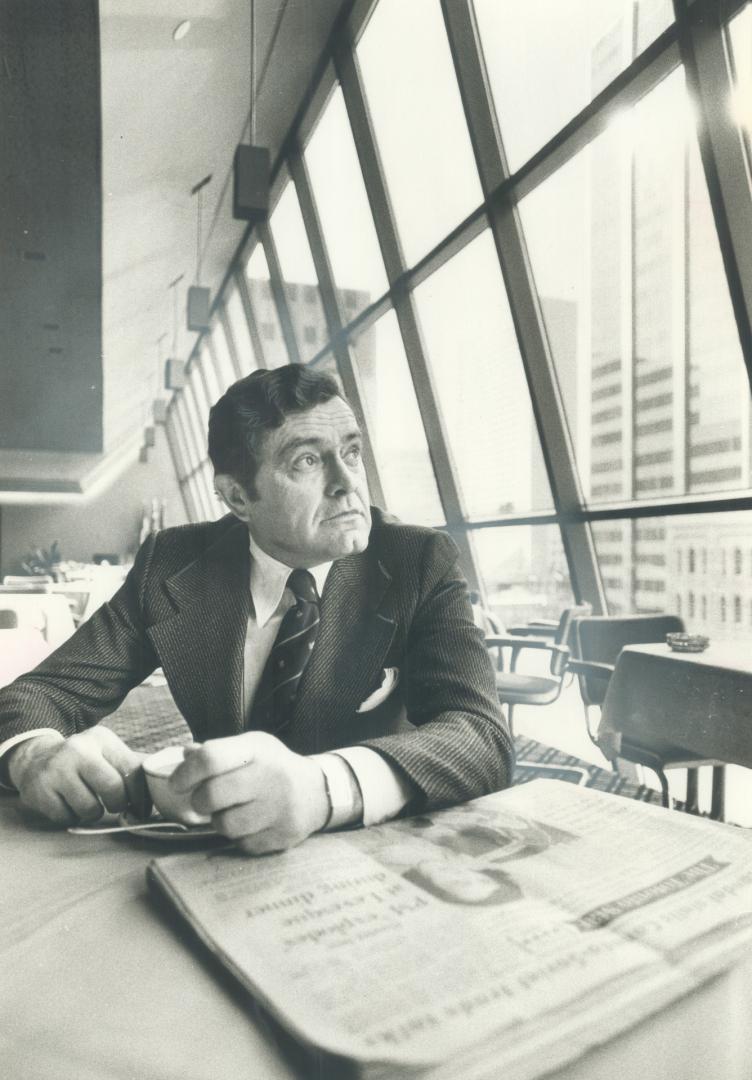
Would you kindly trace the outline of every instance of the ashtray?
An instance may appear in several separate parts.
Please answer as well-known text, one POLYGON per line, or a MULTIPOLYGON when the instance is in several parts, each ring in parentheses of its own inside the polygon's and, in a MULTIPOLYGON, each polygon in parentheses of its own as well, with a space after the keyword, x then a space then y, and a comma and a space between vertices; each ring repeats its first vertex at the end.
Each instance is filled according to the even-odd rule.
POLYGON ((698 653, 704 651, 708 647, 710 642, 708 636, 697 634, 691 634, 684 632, 675 632, 666 635, 666 641, 672 651, 688 653, 698 653))

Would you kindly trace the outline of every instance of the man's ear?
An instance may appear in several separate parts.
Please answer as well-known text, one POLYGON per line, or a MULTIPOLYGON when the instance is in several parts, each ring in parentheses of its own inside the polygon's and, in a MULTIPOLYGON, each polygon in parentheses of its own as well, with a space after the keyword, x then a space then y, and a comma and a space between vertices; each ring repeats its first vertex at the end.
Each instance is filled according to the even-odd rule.
POLYGON ((241 484, 234 478, 228 474, 215 474, 214 482, 217 493, 222 501, 233 514, 246 523, 249 519, 249 510, 250 498, 241 484))

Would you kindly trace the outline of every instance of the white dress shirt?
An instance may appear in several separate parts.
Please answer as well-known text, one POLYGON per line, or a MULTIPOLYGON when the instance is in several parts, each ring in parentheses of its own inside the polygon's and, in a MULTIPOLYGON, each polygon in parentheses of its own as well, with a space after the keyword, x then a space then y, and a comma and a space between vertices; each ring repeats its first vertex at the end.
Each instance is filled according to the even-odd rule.
MULTIPOLYGON (((295 597, 285 585, 292 569, 268 555, 250 538, 251 558, 250 587, 252 603, 244 652, 244 717, 248 717, 257 687, 284 615, 295 602, 295 597)), ((399 775, 381 755, 367 747, 355 746, 339 749, 334 753, 312 755, 325 771, 328 789, 335 785, 342 791, 349 782, 349 771, 354 775, 362 797, 364 825, 376 824, 394 817, 406 804, 412 793, 409 781, 399 775), (332 770, 340 769, 340 778, 332 770)), ((309 568, 321 597, 332 562, 309 568)), ((343 811, 329 823, 331 827, 353 822, 354 818, 343 811)))
MULTIPOLYGON (((351 746, 330 753, 312 755, 323 770, 331 803, 334 789, 339 793, 336 811, 330 818, 327 829, 356 822, 355 799, 348 808, 344 794, 351 788, 353 776, 362 797, 362 825, 376 824, 396 816, 409 800, 413 792, 409 781, 396 772, 387 760, 366 746, 351 746)), ((295 597, 285 585, 292 569, 268 555, 250 538, 251 562, 250 578, 251 606, 244 650, 243 716, 248 719, 254 695, 284 615, 295 603, 295 597)), ((0 744, 0 759, 12 748, 21 742, 42 734, 62 735, 53 729, 37 729, 11 737, 0 744)), ((332 562, 309 568, 321 596, 332 562)))

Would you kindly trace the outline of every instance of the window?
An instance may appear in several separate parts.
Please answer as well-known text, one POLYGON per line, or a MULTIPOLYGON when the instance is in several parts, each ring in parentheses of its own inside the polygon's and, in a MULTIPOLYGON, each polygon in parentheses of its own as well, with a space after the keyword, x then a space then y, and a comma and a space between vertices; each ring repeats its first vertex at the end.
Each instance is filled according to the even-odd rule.
POLYGON ((305 158, 336 286, 344 291, 344 303, 350 309, 345 318, 351 318, 386 291, 387 281, 367 196, 341 90, 337 86, 305 150, 305 158))
POLYGON ((195 468, 203 458, 205 454, 205 432, 198 413, 194 397, 190 385, 181 390, 181 401, 184 426, 190 439, 191 453, 191 469, 195 468))
POLYGON ((505 627, 527 621, 531 618, 547 618, 558 619, 563 608, 574 604, 567 567, 558 527, 542 525, 533 527, 523 526, 482 529, 471 533, 472 542, 479 562, 489 609, 505 627))
POLYGON ((175 465, 175 469, 178 480, 182 481, 190 470, 188 460, 188 452, 177 416, 176 407, 172 406, 168 414, 167 431, 175 465))
POLYGON ((317 338, 317 332, 315 326, 305 325, 303 328, 303 338, 305 343, 309 345, 315 345, 317 338))
POLYGON ((182 390, 175 398, 175 404, 173 412, 176 428, 183 451, 185 474, 190 473, 197 463, 199 458, 195 438, 189 424, 186 408, 182 390))
POLYGON ((671 0, 644 0, 633 4, 632 0, 575 0, 566 4, 552 4, 550 0, 528 0, 511 8, 497 0, 473 0, 503 141, 512 171, 521 165, 624 69, 672 20, 671 0))
POLYGON ((739 539, 743 534, 752 537, 752 511, 729 511, 682 515, 671 515, 664 518, 599 522, 591 526, 596 556, 604 578, 609 614, 644 613, 657 610, 669 611, 665 605, 684 594, 687 618, 694 619, 693 630, 717 639, 730 638, 752 642, 752 624, 742 619, 742 605, 747 603, 744 590, 737 585, 740 598, 739 617, 731 620, 725 597, 727 577, 723 556, 730 543, 742 550, 739 539), (705 564, 703 552, 711 552, 701 579, 687 577, 705 564), (685 551, 682 569, 671 553, 685 551), (691 594, 686 588, 692 584, 691 594))
POLYGON ((209 399, 212 404, 216 402, 222 394, 212 357, 204 338, 200 351, 199 363, 206 385, 206 389, 209 399))
POLYGON ((267 367, 273 368, 289 362, 289 358, 282 333, 276 305, 271 287, 269 270, 262 243, 257 243, 246 264, 245 273, 252 308, 264 345, 264 360, 267 367))
POLYGON ((215 317, 211 329, 209 340, 215 362, 215 366, 222 391, 235 382, 237 377, 232 360, 223 326, 219 318, 215 317))
POLYGON ((527 386, 492 237, 487 230, 415 290, 415 299, 447 433, 468 515, 472 518, 496 518, 505 513, 551 507, 551 495, 533 418, 527 386))
POLYGON ((741 131, 746 143, 748 156, 752 159, 750 152, 750 142, 752 136, 752 7, 748 3, 730 23, 730 40, 735 80, 735 90, 731 104, 732 114, 741 131))
POLYGON ((627 112, 619 114, 597 138, 520 202, 519 210, 584 489, 589 503, 750 487, 750 467, 741 436, 749 427, 749 387, 735 325, 682 71, 678 68, 627 112), (614 472, 607 486, 599 478, 610 463, 614 472))
POLYGON ((371 437, 388 509, 407 522, 432 525, 442 524, 444 517, 434 477, 426 439, 395 315, 389 312, 353 341, 353 349, 364 395, 371 437))
POLYGON ((236 359, 241 371, 245 375, 258 367, 254 352, 246 315, 240 295, 237 288, 233 286, 230 290, 226 303, 226 312, 235 347, 236 359))
POLYGON ((194 362, 191 367, 189 378, 189 387, 194 399, 202 431, 203 433, 207 430, 210 402, 208 401, 202 377, 198 365, 194 362))
POLYGON ((481 202, 482 194, 439 3, 380 0, 356 49, 366 95, 399 232, 408 265, 412 265, 481 202))
POLYGON ((323 308, 320 299, 315 268, 294 184, 289 180, 269 221, 287 291, 288 303, 302 361, 310 359, 315 351, 302 333, 302 320, 316 320, 324 340, 328 336, 323 308), (306 285, 301 300, 297 285, 306 285), (294 285, 294 295, 290 287, 294 285))

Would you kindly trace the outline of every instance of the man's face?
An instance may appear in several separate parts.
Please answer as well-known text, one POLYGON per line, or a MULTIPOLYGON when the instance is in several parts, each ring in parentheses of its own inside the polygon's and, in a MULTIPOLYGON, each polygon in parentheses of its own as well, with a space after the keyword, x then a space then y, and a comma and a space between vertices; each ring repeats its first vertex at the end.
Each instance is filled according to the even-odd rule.
POLYGON ((278 560, 293 567, 309 567, 366 549, 371 523, 367 483, 362 458, 362 436, 352 411, 343 399, 335 397, 306 411, 289 415, 281 426, 264 436, 254 485, 256 497, 245 504, 247 524, 253 537, 263 550, 278 560))

